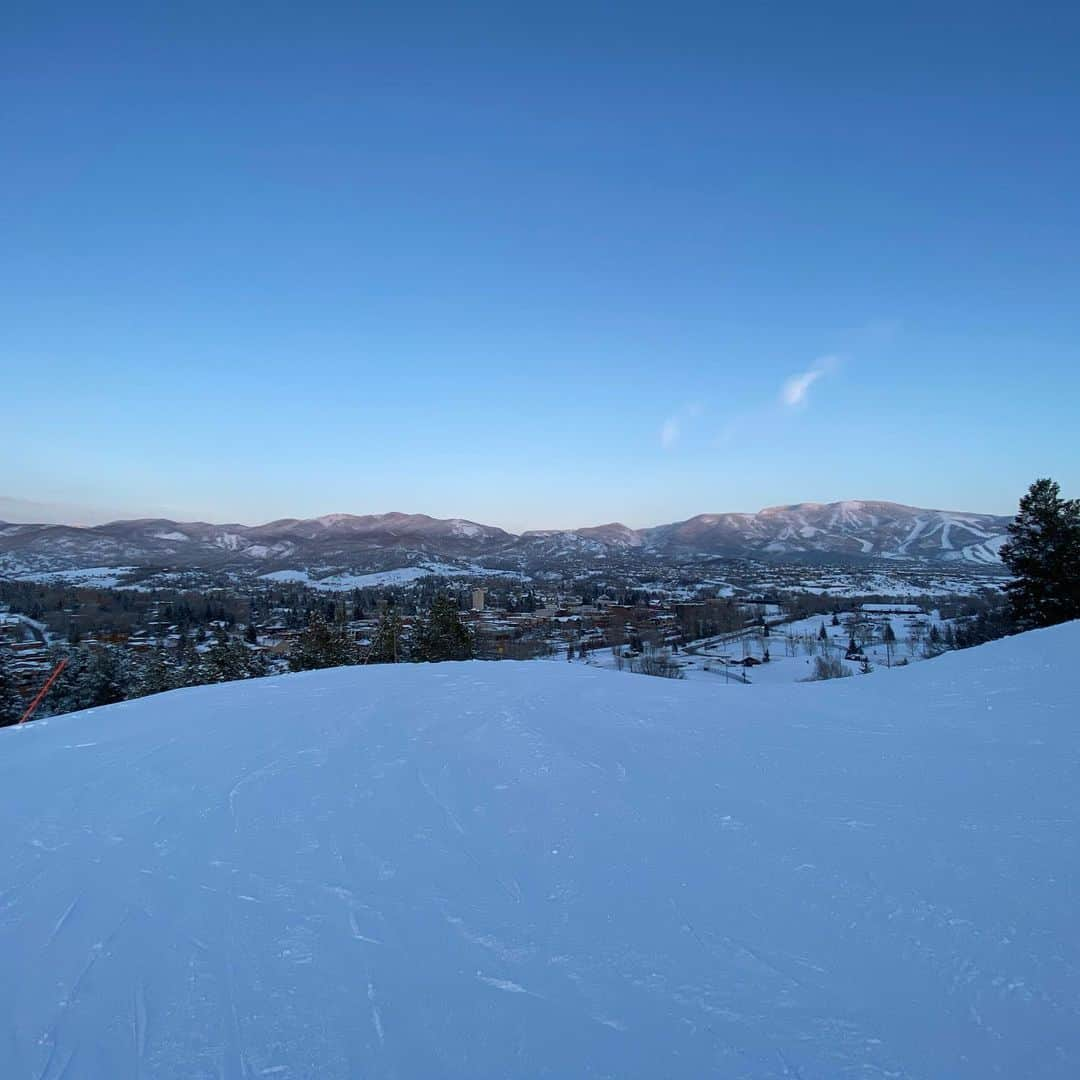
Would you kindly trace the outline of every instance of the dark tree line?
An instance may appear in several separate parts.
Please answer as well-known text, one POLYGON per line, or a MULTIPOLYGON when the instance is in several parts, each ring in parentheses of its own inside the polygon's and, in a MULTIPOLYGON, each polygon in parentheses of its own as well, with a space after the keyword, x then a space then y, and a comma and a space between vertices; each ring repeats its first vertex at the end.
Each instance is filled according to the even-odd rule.
POLYGON ((473 635, 461 620, 458 599, 447 595, 435 595, 426 617, 417 623, 407 640, 401 615, 394 605, 386 605, 367 651, 362 652, 343 622, 327 620, 321 613, 313 614, 306 628, 299 634, 289 659, 290 671, 311 670, 359 663, 430 662, 471 659, 475 654, 473 635))
MULTIPOLYGON (((209 637, 201 626, 191 635, 182 625, 175 647, 158 646, 136 652, 121 645, 71 645, 52 648, 49 659, 54 668, 64 658, 67 662, 37 714, 41 717, 95 708, 178 688, 240 680, 267 675, 271 669, 265 654, 253 646, 249 623, 242 637, 231 634, 222 620, 209 637)), ((458 601, 452 596, 435 596, 426 617, 417 622, 408 638, 397 607, 386 606, 370 648, 362 652, 336 608, 330 620, 325 609, 317 607, 310 612, 307 626, 298 634, 288 659, 289 670, 302 671, 369 662, 433 662, 471 659, 475 654, 473 635, 460 618, 458 601)), ((27 703, 16 688, 10 651, 0 648, 0 727, 18 722, 27 703)))
POLYGON ((240 639, 229 636, 221 627, 208 646, 200 650, 188 639, 183 638, 176 649, 158 647, 138 653, 119 647, 54 650, 52 657, 54 664, 66 655, 67 665, 51 689, 39 715, 54 715, 98 707, 183 687, 220 683, 261 676, 268 673, 268 666, 263 654, 248 648, 240 639))

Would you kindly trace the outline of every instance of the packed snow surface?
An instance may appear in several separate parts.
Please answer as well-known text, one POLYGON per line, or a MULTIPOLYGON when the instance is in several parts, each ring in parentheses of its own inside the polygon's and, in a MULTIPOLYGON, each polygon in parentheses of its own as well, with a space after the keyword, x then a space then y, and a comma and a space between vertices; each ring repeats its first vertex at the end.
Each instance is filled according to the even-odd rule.
POLYGON ((1080 859, 1077 852, 1079 623, 866 678, 720 694, 707 685, 617 675, 581 665, 482 663, 350 668, 188 690, 0 731, 0 1072, 4 1078, 225 1077, 728 1077, 1071 1078, 1080 1075, 1080 859))

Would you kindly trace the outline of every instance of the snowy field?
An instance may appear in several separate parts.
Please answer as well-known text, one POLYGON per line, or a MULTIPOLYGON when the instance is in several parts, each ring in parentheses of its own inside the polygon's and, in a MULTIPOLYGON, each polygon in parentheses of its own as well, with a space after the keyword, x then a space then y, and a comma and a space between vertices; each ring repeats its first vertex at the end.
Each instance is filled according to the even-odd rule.
MULTIPOLYGON (((688 643, 679 652, 667 654, 686 680, 701 681, 713 686, 774 685, 809 681, 814 674, 816 657, 824 657, 837 661, 847 676, 869 674, 927 659, 930 627, 940 630, 947 624, 936 610, 925 614, 913 606, 911 613, 897 613, 883 605, 865 604, 858 623, 853 623, 851 613, 845 613, 835 627, 830 616, 817 615, 772 626, 768 637, 755 632, 735 633, 688 643), (870 668, 866 671, 861 661, 845 658, 853 634, 870 668), (891 626, 895 641, 889 646, 882 640, 885 623, 891 626), (761 662, 754 666, 741 666, 746 656, 761 662), (819 635, 823 627, 826 635, 823 643, 819 635)), ((587 666, 638 676, 626 647, 621 645, 622 663, 610 647, 598 648, 588 653, 587 666)), ((555 652, 544 660, 552 663, 565 660, 565 652, 556 638, 551 641, 555 652)))
POLYGON ((108 589, 116 587, 138 568, 128 566, 117 567, 90 567, 53 571, 29 572, 10 576, 10 580, 79 587, 108 589))
POLYGON ((719 695, 700 683, 617 676, 581 664, 479 663, 349 668, 192 689, 0 731, 0 1078, 511 1077, 1062 1078, 1080 1076, 1080 860, 1077 839, 1080 692, 1074 672, 1080 623, 861 678, 719 695))
POLYGON ((917 574, 904 564, 898 564, 887 572, 829 571, 817 573, 808 573, 796 584, 788 586, 785 591, 835 597, 841 599, 872 595, 896 597, 931 597, 940 598, 977 595, 988 589, 998 591, 1006 579, 1004 574, 961 577, 927 570, 920 567, 917 574))

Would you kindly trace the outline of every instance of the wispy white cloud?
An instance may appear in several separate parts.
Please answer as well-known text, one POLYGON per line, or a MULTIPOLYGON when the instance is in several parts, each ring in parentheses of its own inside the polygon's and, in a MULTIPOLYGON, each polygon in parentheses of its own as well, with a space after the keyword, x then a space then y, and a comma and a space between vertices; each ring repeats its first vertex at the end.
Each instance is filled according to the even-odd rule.
POLYGON ((703 405, 699 402, 692 402, 667 418, 660 427, 660 444, 665 449, 671 449, 681 439, 686 422, 702 415, 703 405))
POLYGON ((801 372, 792 375, 783 381, 775 398, 766 398, 754 407, 724 414, 722 425, 716 433, 712 443, 714 447, 726 449, 759 436, 762 429, 771 425, 779 425, 774 430, 781 431, 788 420, 792 420, 799 411, 807 406, 811 388, 825 376, 832 373, 851 360, 851 353, 823 355, 801 372))
POLYGON ((666 449, 669 449, 675 445, 681 437, 682 431, 681 419, 677 416, 672 416, 665 420, 661 427, 660 436, 661 445, 666 449))
POLYGON ((781 392, 781 398, 785 405, 793 407, 803 404, 812 385, 824 373, 820 370, 812 369, 789 378, 784 382, 781 392))
POLYGON ((809 369, 790 377, 783 383, 780 393, 781 403, 790 408, 796 408, 806 403, 809 391, 813 384, 825 375, 834 370, 839 361, 835 356, 826 356, 818 359, 809 369))

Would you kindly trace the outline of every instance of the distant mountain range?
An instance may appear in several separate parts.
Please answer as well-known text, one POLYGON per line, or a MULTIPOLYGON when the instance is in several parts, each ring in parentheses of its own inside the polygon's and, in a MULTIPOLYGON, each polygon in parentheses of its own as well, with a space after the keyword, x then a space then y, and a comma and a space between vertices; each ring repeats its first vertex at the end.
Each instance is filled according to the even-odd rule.
POLYGON ((716 555, 781 560, 836 558, 952 561, 996 565, 1010 517, 923 509, 880 501, 850 501, 825 504, 805 503, 765 509, 755 513, 702 514, 684 521, 637 530, 618 523, 558 531, 531 531, 516 535, 497 527, 456 518, 439 520, 422 514, 330 515, 313 519, 283 519, 252 527, 154 519, 126 520, 90 527, 49 524, 0 524, 0 574, 97 566, 165 566, 174 568, 241 569, 261 573, 291 569, 376 569, 434 558, 494 560, 499 566, 555 564, 567 559, 652 558, 716 555))

